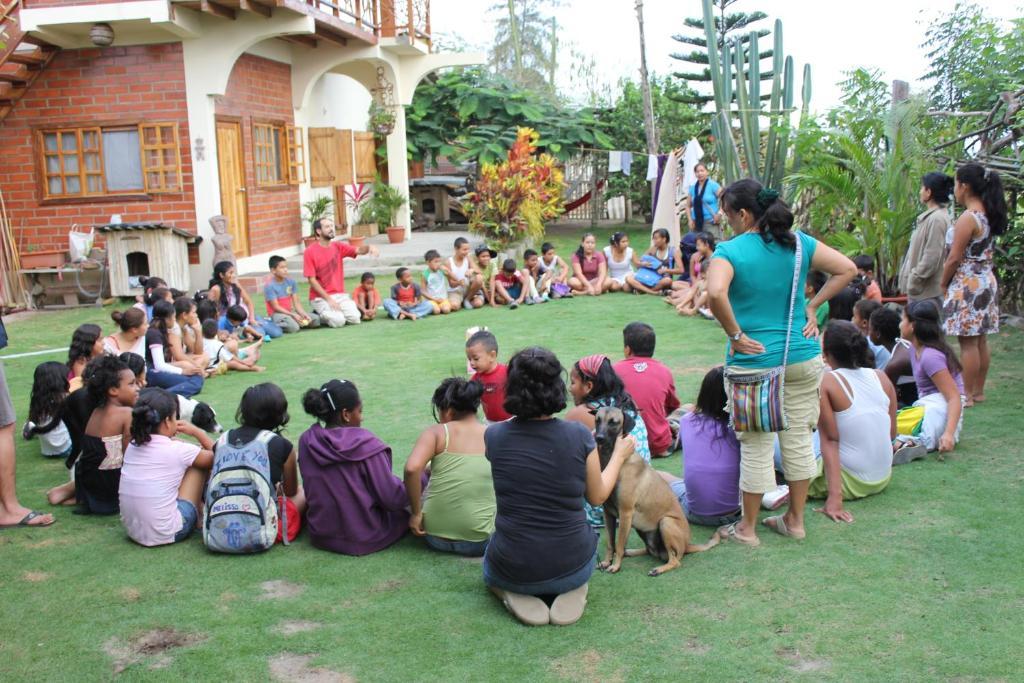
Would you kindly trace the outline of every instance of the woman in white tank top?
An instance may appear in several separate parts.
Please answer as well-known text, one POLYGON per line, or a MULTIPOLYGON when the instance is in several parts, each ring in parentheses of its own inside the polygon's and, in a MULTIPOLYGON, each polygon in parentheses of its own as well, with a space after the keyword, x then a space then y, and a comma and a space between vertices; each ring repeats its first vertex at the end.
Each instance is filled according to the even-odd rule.
POLYGON ((608 278, 606 282, 606 289, 612 291, 623 291, 628 292, 632 289, 626 280, 628 275, 632 274, 639 265, 639 260, 630 246, 628 236, 622 232, 615 232, 610 238, 610 245, 603 248, 608 268, 608 278))
POLYGON ((891 382, 883 372, 874 369, 873 359, 865 338, 854 324, 846 321, 831 321, 825 332, 823 346, 825 360, 832 369, 826 373, 821 386, 821 410, 818 433, 823 467, 819 477, 811 481, 809 495, 813 497, 826 497, 826 503, 822 511, 834 521, 853 521, 852 515, 843 509, 843 500, 855 499, 878 493, 888 485, 891 477, 893 455, 892 443, 896 433, 896 394, 891 382))

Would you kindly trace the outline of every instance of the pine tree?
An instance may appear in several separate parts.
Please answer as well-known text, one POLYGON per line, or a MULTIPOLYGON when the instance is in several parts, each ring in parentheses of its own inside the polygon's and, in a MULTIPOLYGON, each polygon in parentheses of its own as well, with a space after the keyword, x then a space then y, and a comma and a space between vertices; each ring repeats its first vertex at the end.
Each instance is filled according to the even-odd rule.
MULTIPOLYGON (((681 44, 701 48, 687 53, 672 53, 670 57, 701 70, 685 72, 674 72, 673 76, 686 82, 693 94, 683 95, 681 101, 702 106, 714 100, 714 96, 702 94, 699 90, 705 90, 710 86, 711 78, 708 66, 707 43, 704 33, 704 23, 702 17, 684 19, 684 25, 695 32, 695 35, 683 34, 676 34, 671 37, 681 44)), ((749 41, 749 26, 767 18, 767 14, 760 11, 748 13, 726 11, 738 0, 713 0, 718 14, 715 18, 715 28, 718 38, 715 48, 720 50, 728 40, 737 40, 744 44, 749 41)), ((773 77, 771 69, 761 71, 761 81, 770 81, 773 77)), ((769 35, 771 31, 763 29, 756 29, 759 38, 769 35)), ((762 59, 772 57, 771 49, 759 53, 762 59)), ((761 99, 767 99, 769 95, 764 95, 761 99)))

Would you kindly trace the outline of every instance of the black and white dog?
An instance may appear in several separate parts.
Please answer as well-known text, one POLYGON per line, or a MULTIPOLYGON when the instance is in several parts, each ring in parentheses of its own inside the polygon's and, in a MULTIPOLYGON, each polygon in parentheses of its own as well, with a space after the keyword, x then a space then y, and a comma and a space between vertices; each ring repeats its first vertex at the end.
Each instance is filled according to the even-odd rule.
POLYGON ((216 412, 209 404, 189 398, 178 396, 179 410, 179 419, 193 424, 208 433, 221 434, 224 430, 217 420, 216 412))

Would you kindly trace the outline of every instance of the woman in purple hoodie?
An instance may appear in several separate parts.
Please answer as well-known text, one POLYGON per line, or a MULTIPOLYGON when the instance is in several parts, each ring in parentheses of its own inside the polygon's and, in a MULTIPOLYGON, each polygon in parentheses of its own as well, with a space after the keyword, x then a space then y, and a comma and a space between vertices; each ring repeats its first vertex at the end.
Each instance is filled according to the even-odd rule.
POLYGON ((371 432, 361 427, 362 403, 356 386, 350 381, 333 379, 318 389, 309 389, 303 397, 303 408, 318 421, 302 434, 299 441, 299 464, 307 500, 307 526, 313 545, 322 549, 349 555, 365 555, 385 549, 401 538, 409 528, 408 498, 403 481, 392 473, 392 455, 390 447, 371 432))

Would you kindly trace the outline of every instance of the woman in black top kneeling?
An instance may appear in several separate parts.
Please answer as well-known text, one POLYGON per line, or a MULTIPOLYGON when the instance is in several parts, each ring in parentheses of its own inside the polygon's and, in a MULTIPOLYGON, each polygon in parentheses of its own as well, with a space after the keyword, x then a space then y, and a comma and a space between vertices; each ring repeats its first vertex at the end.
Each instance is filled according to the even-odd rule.
POLYGON ((594 568, 597 535, 588 525, 583 504, 584 496, 593 505, 601 505, 613 489, 622 463, 635 451, 631 437, 616 442, 614 457, 602 472, 592 433, 584 425, 551 417, 566 406, 565 372, 555 355, 547 349, 532 346, 514 355, 509 363, 504 407, 514 419, 489 426, 485 434, 485 455, 491 464, 497 507, 495 530, 486 551, 483 568, 484 582, 519 620, 528 625, 554 624, 567 626, 581 618, 586 603, 587 585, 594 568))

